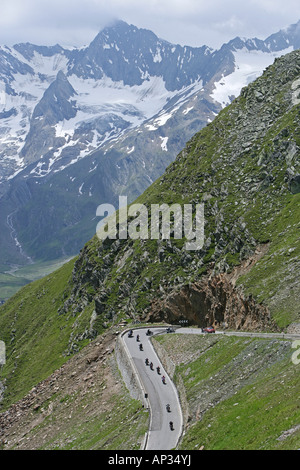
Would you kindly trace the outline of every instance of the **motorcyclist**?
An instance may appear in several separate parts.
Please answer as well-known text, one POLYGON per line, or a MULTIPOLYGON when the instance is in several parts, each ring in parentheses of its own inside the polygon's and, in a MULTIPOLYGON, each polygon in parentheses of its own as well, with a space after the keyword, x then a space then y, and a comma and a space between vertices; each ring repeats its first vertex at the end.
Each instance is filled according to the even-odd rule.
POLYGON ((142 352, 143 350, 143 345, 141 344, 140 343, 139 348, 142 352))
POLYGON ((149 360, 147 357, 145 360, 145 364, 148 365, 149 365, 149 360))
POLYGON ((155 369, 157 369, 157 373, 160 374, 160 367, 159 366, 155 369))
POLYGON ((170 404, 167 404, 166 407, 167 412, 168 412, 172 411, 170 409, 170 404))
POLYGON ((162 376, 162 381, 165 385, 165 376, 162 376))
POLYGON ((140 337, 139 338, 139 333, 136 338, 136 341, 139 341, 140 337))
POLYGON ((174 428, 173 422, 171 421, 169 422, 170 430, 173 430, 174 428))
POLYGON ((151 361, 150 365, 150 369, 153 370, 153 363, 151 361))

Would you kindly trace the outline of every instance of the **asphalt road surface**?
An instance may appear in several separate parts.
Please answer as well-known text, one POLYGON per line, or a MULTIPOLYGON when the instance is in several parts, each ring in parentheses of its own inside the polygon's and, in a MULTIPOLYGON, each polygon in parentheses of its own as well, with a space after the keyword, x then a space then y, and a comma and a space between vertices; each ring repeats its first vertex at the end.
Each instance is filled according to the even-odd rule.
MULTIPOLYGON (((150 424, 146 446, 146 450, 169 450, 174 449, 182 432, 183 419, 179 400, 176 388, 163 367, 151 343, 150 337, 146 335, 147 328, 133 329, 133 337, 130 339, 126 333, 123 338, 139 375, 140 380, 148 396, 150 407, 150 424), (153 371, 150 366, 145 364, 146 357, 153 363, 153 371), (169 424, 172 420, 175 429, 171 430, 169 424), (166 404, 170 404, 170 413, 166 409, 166 404), (161 381, 163 376, 167 379, 165 384, 161 381), (143 346, 143 352, 138 348, 141 343, 143 346), (157 371, 156 367, 160 367, 160 375, 157 371), (137 342, 137 335, 141 339, 137 342)), ((154 328, 150 330, 156 334, 165 332, 166 328, 154 328)))
MULTIPOLYGON (((148 396, 150 408, 150 425, 146 447, 147 450, 170 450, 175 448, 181 434, 183 422, 182 413, 176 389, 163 367, 150 341, 150 337, 146 335, 147 328, 133 329, 133 337, 130 339, 126 333, 123 338, 127 346, 130 357, 134 363, 143 387, 148 396), (153 371, 145 363, 146 358, 153 362, 153 371), (174 431, 170 430, 169 423, 171 420, 174 424, 174 431), (168 402, 171 408, 171 412, 167 413, 166 406, 168 402), (166 384, 161 383, 163 374, 166 378, 166 384), (156 368, 159 365, 161 373, 158 374, 156 368), (143 352, 138 348, 141 343, 143 346, 143 352), (137 341, 137 335, 139 335, 139 341, 137 341)), ((216 331, 215 334, 219 334, 239 336, 251 336, 267 338, 280 337, 288 339, 298 339, 300 336, 296 334, 243 332, 230 332, 216 331)), ((187 334, 206 334, 197 328, 176 328, 176 333, 187 334)), ((149 329, 155 334, 160 334, 165 333, 167 328, 154 327, 149 329)))

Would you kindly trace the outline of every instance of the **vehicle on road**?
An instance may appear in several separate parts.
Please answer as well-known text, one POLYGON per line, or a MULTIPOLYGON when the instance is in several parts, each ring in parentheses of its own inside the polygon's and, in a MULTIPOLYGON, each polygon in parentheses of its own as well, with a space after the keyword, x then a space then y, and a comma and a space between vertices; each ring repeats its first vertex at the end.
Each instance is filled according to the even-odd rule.
POLYGON ((150 365, 150 369, 153 370, 154 368, 153 367, 153 363, 151 361, 150 365))
POLYGON ((162 380, 163 384, 166 384, 166 381, 165 376, 162 376, 162 380))
POLYGON ((149 363, 149 359, 147 357, 145 360, 145 363, 148 367, 149 363))
POLYGON ((205 333, 215 333, 215 329, 212 327, 206 327, 208 328, 204 328, 202 331, 205 333))
POLYGON ((128 334, 129 339, 130 338, 133 337, 133 330, 130 330, 128 334))
POLYGON ((143 351, 143 345, 141 343, 139 346, 140 351, 143 351))
POLYGON ((160 374, 160 368, 159 365, 156 369, 158 374, 160 374))
POLYGON ((138 343, 140 339, 139 335, 137 335, 136 340, 138 343))
POLYGON ((174 426, 172 421, 170 421, 169 424, 170 430, 173 431, 174 430, 174 426))
POLYGON ((149 328, 146 333, 147 336, 149 336, 153 334, 151 330, 149 328))
POLYGON ((174 328, 168 327, 166 330, 167 333, 170 333, 175 332, 174 328))
POLYGON ((167 404, 166 407, 167 412, 171 412, 170 404, 167 404))

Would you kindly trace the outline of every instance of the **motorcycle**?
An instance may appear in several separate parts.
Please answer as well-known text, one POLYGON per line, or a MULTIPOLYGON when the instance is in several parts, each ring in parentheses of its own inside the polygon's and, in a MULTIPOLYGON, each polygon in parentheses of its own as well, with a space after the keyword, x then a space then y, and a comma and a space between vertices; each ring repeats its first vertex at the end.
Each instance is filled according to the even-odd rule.
POLYGON ((139 335, 137 335, 136 340, 138 343, 140 339, 139 335))
POLYGON ((173 431, 174 430, 174 426, 172 421, 170 421, 169 424, 170 430, 173 431))
POLYGON ((155 369, 157 369, 157 373, 160 374, 160 367, 159 366, 155 369))
POLYGON ((166 407, 167 412, 171 412, 170 404, 167 404, 166 407))
POLYGON ((145 360, 146 367, 147 366, 149 365, 149 361, 147 357, 145 360))
POLYGON ((162 379, 163 384, 166 384, 165 376, 163 376, 162 379))
POLYGON ((166 330, 167 333, 171 333, 175 331, 174 328, 168 327, 166 330))
POLYGON ((139 346, 140 351, 143 351, 143 345, 141 343, 139 346))
POLYGON ((152 335, 152 333, 150 329, 148 329, 146 333, 147 337, 148 336, 152 335))
POLYGON ((133 332, 131 329, 128 334, 129 339, 130 338, 133 337, 133 332))
POLYGON ((153 367, 153 363, 151 361, 150 365, 150 369, 153 370, 154 368, 153 367))

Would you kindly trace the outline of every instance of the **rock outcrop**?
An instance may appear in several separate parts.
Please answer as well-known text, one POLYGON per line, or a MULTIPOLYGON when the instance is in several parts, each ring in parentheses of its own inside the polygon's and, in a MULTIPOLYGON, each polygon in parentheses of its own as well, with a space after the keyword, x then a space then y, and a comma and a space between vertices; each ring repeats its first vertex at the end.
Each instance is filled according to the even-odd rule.
POLYGON ((212 325, 216 328, 227 328, 236 330, 257 331, 269 329, 276 330, 276 326, 271 320, 269 311, 267 307, 256 302, 254 298, 245 296, 242 292, 234 287, 226 274, 221 274, 211 279, 207 278, 195 283, 185 286, 179 290, 171 293, 161 301, 154 301, 150 312, 147 319, 153 321, 165 321, 169 323, 177 323, 184 319, 188 321, 190 325, 197 325, 202 328, 207 326, 212 325))

